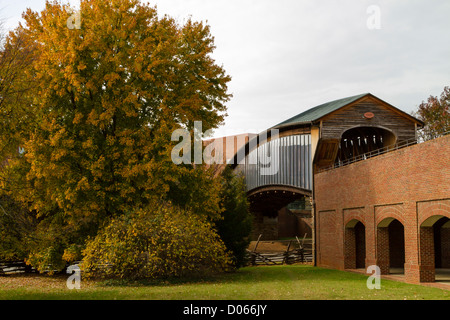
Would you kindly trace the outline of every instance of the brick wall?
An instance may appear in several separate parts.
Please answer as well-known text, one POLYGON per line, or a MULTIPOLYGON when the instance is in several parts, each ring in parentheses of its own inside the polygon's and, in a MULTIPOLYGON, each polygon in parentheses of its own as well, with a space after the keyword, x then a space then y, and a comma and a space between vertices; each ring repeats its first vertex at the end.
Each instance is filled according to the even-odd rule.
POLYGON ((435 274, 434 271, 435 264, 434 237, 434 232, 433 227, 420 227, 420 264, 422 267, 422 272, 420 276, 420 281, 425 282, 430 282, 434 281, 435 274))
POLYGON ((262 234, 261 240, 275 240, 281 238, 296 237, 302 238, 306 235, 307 239, 312 237, 312 218, 295 216, 297 215, 290 213, 288 209, 285 207, 278 211, 277 215, 273 217, 269 217, 260 212, 253 212, 253 220, 252 231, 250 237, 253 240, 257 240, 260 234, 262 234))
POLYGON ((376 263, 374 263, 380 267, 381 274, 389 274, 390 259, 389 234, 388 227, 380 227, 376 229, 377 234, 376 249, 376 263))
POLYGON ((253 215, 252 232, 251 230, 250 238, 253 240, 257 240, 261 234, 261 240, 274 240, 279 238, 278 231, 278 217, 268 217, 259 212, 255 212, 253 215))
MULTIPOLYGON (((389 226, 395 219, 403 225, 405 281, 415 283, 428 278, 425 274, 430 274, 430 265, 420 263, 422 252, 431 252, 426 246, 426 241, 421 241, 420 226, 430 223, 436 217, 450 217, 450 135, 395 151, 333 170, 314 175, 316 227, 316 256, 318 265, 341 269, 352 263, 346 263, 345 232, 347 222, 354 218, 365 225, 366 268, 370 265, 378 264, 384 273, 388 272, 390 263, 389 250, 398 250, 393 243, 393 237, 397 237, 396 244, 401 240, 396 230, 391 236, 391 248, 389 248, 389 226)), ((450 254, 446 227, 441 229, 441 248, 443 261, 450 254)), ((402 263, 398 261, 393 261, 394 265, 402 263)))
POLYGON ((278 211, 278 236, 279 238, 288 237, 298 236, 299 235, 298 231, 299 227, 299 218, 296 216, 290 213, 288 209, 285 207, 278 211))
POLYGON ((312 218, 302 217, 296 215, 292 213, 285 207, 278 211, 278 237, 281 238, 293 237, 297 236, 301 238, 305 236, 305 233, 307 238, 311 238, 312 236, 311 222, 312 218))

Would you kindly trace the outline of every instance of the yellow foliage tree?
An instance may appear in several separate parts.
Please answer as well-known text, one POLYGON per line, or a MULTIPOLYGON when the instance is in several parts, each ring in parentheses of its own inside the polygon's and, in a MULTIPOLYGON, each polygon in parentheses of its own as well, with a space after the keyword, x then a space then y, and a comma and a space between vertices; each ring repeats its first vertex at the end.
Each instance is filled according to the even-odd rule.
POLYGON ((171 140, 171 133, 177 128, 192 130, 194 121, 202 121, 204 130, 213 129, 222 124, 226 110, 225 103, 231 98, 226 89, 230 78, 211 56, 214 49, 214 40, 207 25, 189 20, 181 25, 168 16, 159 17, 155 8, 136 0, 82 0, 79 15, 81 24, 75 28, 67 27, 73 12, 70 7, 57 1, 48 1, 43 12, 26 11, 23 16, 25 22, 12 34, 19 34, 33 48, 34 60, 22 73, 32 86, 32 100, 22 118, 32 118, 21 143, 25 153, 10 159, 8 169, 1 174, 7 174, 14 198, 28 205, 40 221, 36 245, 31 249, 33 258, 41 256, 51 248, 52 256, 61 257, 72 245, 83 243, 87 236, 94 235, 105 220, 148 205, 154 199, 172 199, 177 205, 196 209, 195 213, 215 220, 220 213, 219 185, 211 172, 198 166, 172 164, 170 153, 174 144, 171 140), (208 184, 208 188, 192 182, 188 197, 180 197, 180 192, 193 180, 208 184))

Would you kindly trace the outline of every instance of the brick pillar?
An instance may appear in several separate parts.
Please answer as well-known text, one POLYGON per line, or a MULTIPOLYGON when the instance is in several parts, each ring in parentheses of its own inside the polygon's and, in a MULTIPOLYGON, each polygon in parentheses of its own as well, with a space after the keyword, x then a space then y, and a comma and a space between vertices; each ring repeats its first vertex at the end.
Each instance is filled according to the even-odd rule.
POLYGON ((435 282, 435 263, 434 240, 434 234, 433 227, 421 227, 420 230, 420 258, 418 271, 419 275, 419 282, 435 282))
POLYGON ((389 274, 389 264, 390 266, 389 257, 389 232, 388 227, 377 227, 376 255, 377 257, 376 261, 376 265, 380 268, 381 274, 389 274))
MULTIPOLYGON (((417 212, 416 203, 412 201, 404 203, 405 217, 404 225, 405 237, 405 261, 404 268, 405 282, 410 283, 420 283, 421 271, 423 268, 420 263, 420 232, 417 223, 417 212)), ((427 267, 423 267, 426 269, 427 267)))
POLYGON ((366 210, 366 214, 367 218, 365 219, 366 225, 365 224, 366 236, 366 255, 365 264, 366 268, 372 265, 376 265, 376 233, 377 227, 376 229, 375 223, 372 218, 375 210, 373 206, 368 206, 366 210))
POLYGON ((345 228, 344 241, 344 268, 347 269, 356 269, 356 243, 355 228, 345 228))

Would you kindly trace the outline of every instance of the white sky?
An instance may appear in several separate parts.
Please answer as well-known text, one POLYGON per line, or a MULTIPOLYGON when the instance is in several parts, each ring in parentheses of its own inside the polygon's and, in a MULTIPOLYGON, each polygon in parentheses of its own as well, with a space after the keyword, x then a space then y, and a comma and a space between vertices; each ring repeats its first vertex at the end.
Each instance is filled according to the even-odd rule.
MULTIPOLYGON (((229 88, 234 97, 228 104, 228 115, 224 126, 216 131, 216 137, 247 132, 259 132, 317 105, 336 99, 368 92, 409 113, 430 95, 440 95, 444 87, 450 85, 450 0, 425 0, 276 0, 154 0, 149 3, 158 6, 159 14, 168 14, 181 22, 191 15, 194 20, 208 21, 217 48, 213 56, 232 78, 229 88), (381 21, 380 29, 370 30, 367 26, 367 20, 373 16, 367 13, 367 9, 371 4, 380 7, 381 21)), ((37 10, 43 9, 45 0, 0 0, 0 16, 8 28, 14 27, 27 7, 37 10)), ((70 0, 71 4, 77 5, 78 0, 70 0)))

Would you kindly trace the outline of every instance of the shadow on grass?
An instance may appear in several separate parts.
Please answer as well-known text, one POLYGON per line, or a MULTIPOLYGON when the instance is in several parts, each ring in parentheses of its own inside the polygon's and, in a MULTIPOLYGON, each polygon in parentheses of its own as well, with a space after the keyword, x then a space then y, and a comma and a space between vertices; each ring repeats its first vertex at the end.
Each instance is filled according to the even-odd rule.
POLYGON ((367 278, 363 275, 347 273, 335 270, 319 268, 308 265, 282 265, 278 266, 264 266, 246 267, 235 271, 222 274, 208 275, 201 275, 181 278, 149 279, 134 280, 114 279, 103 280, 98 282, 98 286, 103 287, 136 287, 159 286, 170 286, 192 284, 212 284, 216 283, 227 284, 239 283, 244 284, 248 284, 262 282, 275 282, 307 280, 308 281, 339 281, 343 280, 360 282, 367 278))

